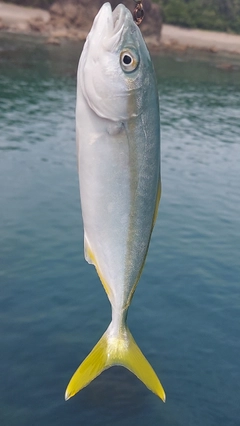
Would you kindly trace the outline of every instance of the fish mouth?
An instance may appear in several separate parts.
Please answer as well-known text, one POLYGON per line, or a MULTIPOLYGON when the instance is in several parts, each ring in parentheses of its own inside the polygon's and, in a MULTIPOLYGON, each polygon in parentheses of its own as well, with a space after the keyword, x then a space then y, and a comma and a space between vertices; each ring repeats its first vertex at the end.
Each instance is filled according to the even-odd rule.
MULTIPOLYGON (((126 19, 130 12, 123 4, 119 4, 112 12, 112 19, 113 27, 113 31, 115 34, 119 32, 122 28, 124 24, 126 21, 126 19)), ((132 16, 131 14, 131 18, 132 20, 132 16)))
POLYGON ((130 11, 123 4, 119 4, 113 11, 109 2, 103 4, 96 17, 91 31, 98 42, 103 43, 105 48, 115 48, 120 41, 123 35, 127 30, 130 26, 134 25, 133 17, 130 11))

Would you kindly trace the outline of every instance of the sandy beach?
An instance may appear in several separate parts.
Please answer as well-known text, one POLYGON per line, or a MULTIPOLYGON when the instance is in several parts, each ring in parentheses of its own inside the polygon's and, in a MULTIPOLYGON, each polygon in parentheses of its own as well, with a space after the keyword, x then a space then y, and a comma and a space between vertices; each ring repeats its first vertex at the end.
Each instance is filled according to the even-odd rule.
MULTIPOLYGON (((236 35, 195 29, 187 29, 169 25, 163 24, 160 38, 146 38, 147 44, 155 49, 164 49, 182 51, 189 49, 196 49, 205 50, 214 53, 218 53, 225 52, 229 54, 240 55, 240 35, 236 35)), ((51 25, 52 17, 48 11, 40 9, 22 7, 11 4, 0 2, 0 30, 10 32, 32 34, 40 34, 46 37, 49 42, 60 42, 61 38, 70 38, 83 40, 86 36, 88 31, 74 28, 61 28, 60 22, 57 29, 51 25)))
POLYGON ((177 27, 170 25, 163 25, 162 29, 161 38, 161 42, 164 46, 169 47, 181 49, 185 49, 189 48, 196 49, 206 50, 210 51, 214 53, 219 52, 225 52, 240 55, 240 35, 236 35, 218 32, 209 31, 196 29, 188 29, 177 27))

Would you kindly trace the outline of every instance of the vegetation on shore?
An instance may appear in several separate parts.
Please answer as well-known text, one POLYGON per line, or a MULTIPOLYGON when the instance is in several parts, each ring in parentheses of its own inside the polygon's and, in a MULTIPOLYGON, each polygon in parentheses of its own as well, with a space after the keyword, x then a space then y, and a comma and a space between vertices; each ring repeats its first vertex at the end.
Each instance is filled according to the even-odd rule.
MULTIPOLYGON (((161 6, 163 17, 163 22, 184 27, 205 29, 217 31, 231 32, 240 34, 240 0, 152 0, 155 2, 160 4, 161 6)), ((44 8, 48 10, 55 0, 3 0, 6 2, 14 3, 19 5, 44 8)), ((120 3, 123 0, 119 0, 120 3)))
POLYGON ((163 15, 163 22, 184 27, 205 29, 217 31, 232 32, 240 34, 240 0, 154 0, 155 2, 160 3, 163 15))

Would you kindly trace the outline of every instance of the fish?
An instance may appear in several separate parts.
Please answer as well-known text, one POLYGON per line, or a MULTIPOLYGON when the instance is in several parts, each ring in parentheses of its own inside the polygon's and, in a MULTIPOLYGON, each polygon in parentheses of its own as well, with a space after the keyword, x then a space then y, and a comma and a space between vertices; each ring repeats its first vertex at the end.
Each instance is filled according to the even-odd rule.
POLYGON ((86 261, 94 266, 110 302, 112 310, 112 320, 104 334, 73 375, 66 389, 65 399, 68 400, 105 370, 114 365, 124 366, 134 374, 154 393, 165 402, 165 393, 163 387, 156 374, 136 343, 127 325, 127 313, 145 263, 151 236, 157 216, 161 192, 160 165, 160 124, 159 103, 156 79, 150 55, 140 30, 134 21, 131 12, 121 3, 113 11, 109 2, 103 4, 95 18, 80 57, 77 74, 76 131, 78 166, 81 205, 84 231, 84 252, 86 261))

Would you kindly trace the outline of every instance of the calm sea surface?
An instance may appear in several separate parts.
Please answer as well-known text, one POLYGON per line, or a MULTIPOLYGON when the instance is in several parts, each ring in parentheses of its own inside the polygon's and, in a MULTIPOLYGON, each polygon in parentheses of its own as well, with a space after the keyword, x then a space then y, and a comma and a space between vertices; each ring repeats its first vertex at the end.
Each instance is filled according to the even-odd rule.
POLYGON ((127 370, 117 367, 108 370, 70 401, 64 402, 65 388, 73 372, 104 332, 110 321, 109 303, 94 269, 85 262, 83 255, 83 235, 76 164, 74 114, 76 93, 76 68, 81 48, 78 44, 51 46, 35 40, 1 36, 0 47, 0 426, 6 426, 131 425, 148 426, 238 426, 240 416, 240 103, 240 70, 238 66, 226 71, 220 59, 161 56, 154 58, 161 102, 162 160, 163 191, 158 219, 154 231, 146 264, 129 312, 129 324, 133 335, 160 377, 167 394, 167 401, 165 405, 127 370))

